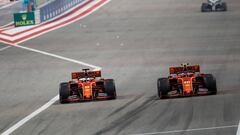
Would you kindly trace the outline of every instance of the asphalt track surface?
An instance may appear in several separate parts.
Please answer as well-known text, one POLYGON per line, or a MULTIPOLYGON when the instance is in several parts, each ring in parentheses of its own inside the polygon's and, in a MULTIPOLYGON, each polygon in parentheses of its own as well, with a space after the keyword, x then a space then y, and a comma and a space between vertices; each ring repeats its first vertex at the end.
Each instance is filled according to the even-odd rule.
MULTIPOLYGON (((38 134, 50 135, 54 134, 63 135, 69 134, 76 135, 106 135, 119 135, 157 132, 215 127, 238 125, 240 118, 240 45, 240 37, 240 4, 238 0, 227 0, 229 12, 200 13, 201 0, 181 0, 149 0, 145 1, 133 0, 112 0, 110 3, 91 15, 73 24, 21 44, 22 45, 85 62, 102 67, 103 77, 108 78, 114 78, 116 82, 118 98, 117 100, 67 104, 62 105, 57 102, 16 130, 13 134, 33 135, 38 134), (183 62, 187 62, 201 65, 202 72, 211 73, 216 77, 219 93, 214 96, 207 96, 158 100, 157 95, 156 79, 168 75, 168 66, 178 65, 183 62)), ((70 72, 79 70, 84 67, 73 63, 12 47, 0 52, 0 63, 1 67, 0 74, 0 132, 4 131, 26 116, 37 109, 58 94, 58 83, 70 79, 70 72)), ((237 126, 226 128, 220 128, 208 130, 186 131, 175 133, 166 133, 173 135, 236 135, 237 126)), ((1 48, 7 45, 1 44, 1 48)))
POLYGON ((4 25, 12 21, 13 21, 13 13, 21 11, 22 6, 20 2, 17 3, 11 6, 6 8, 0 9, 0 26, 4 25))

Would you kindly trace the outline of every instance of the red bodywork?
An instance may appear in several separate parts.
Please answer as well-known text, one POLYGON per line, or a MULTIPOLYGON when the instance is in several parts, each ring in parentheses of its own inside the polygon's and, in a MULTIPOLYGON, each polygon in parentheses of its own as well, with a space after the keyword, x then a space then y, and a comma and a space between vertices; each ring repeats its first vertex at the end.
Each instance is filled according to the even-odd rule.
POLYGON ((209 94, 208 90, 207 89, 204 85, 204 78, 205 74, 200 74, 200 67, 199 65, 189 66, 185 66, 187 65, 180 67, 171 67, 169 68, 170 76, 168 77, 169 81, 169 85, 171 90, 167 95, 164 95, 169 97, 182 96, 187 96, 200 95, 204 95, 209 94))
POLYGON ((65 99, 64 98, 64 102, 73 102, 84 101, 88 101, 100 99, 107 99, 116 98, 111 95, 110 97, 105 91, 104 84, 105 79, 103 78, 96 79, 99 77, 101 77, 101 71, 86 71, 84 72, 73 72, 72 75, 72 80, 68 82, 69 86, 69 89, 70 93, 69 98, 65 99))

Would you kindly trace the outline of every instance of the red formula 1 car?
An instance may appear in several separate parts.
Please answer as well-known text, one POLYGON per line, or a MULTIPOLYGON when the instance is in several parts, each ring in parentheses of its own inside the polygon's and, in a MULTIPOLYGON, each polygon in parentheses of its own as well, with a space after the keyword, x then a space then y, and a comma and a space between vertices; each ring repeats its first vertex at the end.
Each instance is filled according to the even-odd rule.
POLYGON ((60 104, 61 103, 75 102, 82 101, 88 101, 102 99, 116 99, 116 95, 115 84, 113 79, 110 79, 98 78, 101 77, 101 71, 89 71, 89 69, 83 69, 83 71, 81 72, 73 72, 72 75, 72 80, 68 82, 64 82, 60 84, 59 95, 60 104))
POLYGON ((159 78, 157 82, 158 91, 158 95, 161 99, 169 97, 187 96, 204 95, 216 94, 217 92, 216 81, 213 75, 211 74, 204 74, 200 73, 200 66, 198 65, 189 66, 189 64, 182 64, 182 66, 180 67, 171 67, 169 68, 170 72, 170 76, 169 76, 165 78, 159 78))

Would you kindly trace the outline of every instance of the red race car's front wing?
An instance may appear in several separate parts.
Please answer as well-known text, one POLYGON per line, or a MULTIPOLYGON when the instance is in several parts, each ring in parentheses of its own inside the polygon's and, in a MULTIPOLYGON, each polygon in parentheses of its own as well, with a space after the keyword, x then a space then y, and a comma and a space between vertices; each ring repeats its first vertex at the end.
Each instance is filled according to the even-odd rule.
POLYGON ((94 98, 86 98, 72 97, 67 98, 69 99, 65 99, 62 101, 67 102, 81 102, 88 101, 103 100, 114 99, 114 97, 110 96, 98 96, 94 98))
POLYGON ((211 91, 199 91, 195 93, 190 92, 192 93, 174 93, 170 94, 172 93, 169 94, 169 93, 166 95, 163 96, 170 97, 185 97, 194 96, 209 95, 213 94, 213 92, 211 91))

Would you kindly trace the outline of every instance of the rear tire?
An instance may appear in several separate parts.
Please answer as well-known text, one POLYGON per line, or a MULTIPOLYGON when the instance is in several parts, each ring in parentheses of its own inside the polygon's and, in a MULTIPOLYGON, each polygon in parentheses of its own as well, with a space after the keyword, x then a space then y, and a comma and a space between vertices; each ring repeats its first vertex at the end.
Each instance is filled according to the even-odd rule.
POLYGON ((66 82, 62 82, 64 83, 60 83, 59 94, 59 100, 61 104, 66 103, 68 103, 68 101, 66 101, 70 95, 70 93, 69 84, 66 82))
POLYGON ((211 12, 212 10, 212 6, 207 3, 202 3, 201 10, 203 12, 211 12))
POLYGON ((206 88, 214 95, 218 94, 217 93, 217 91, 216 80, 212 74, 205 74, 204 79, 204 83, 206 88))
POLYGON ((107 79, 105 80, 104 81, 104 86, 105 92, 108 93, 106 94, 112 98, 109 99, 116 99, 117 95, 116 92, 115 83, 113 79, 107 79))
POLYGON ((160 99, 162 99, 166 98, 165 94, 166 96, 170 90, 169 79, 167 78, 159 78, 157 82, 158 91, 158 95, 160 99))
POLYGON ((224 1, 222 4, 222 8, 223 10, 221 11, 227 11, 227 5, 224 1))
POLYGON ((220 2, 217 6, 216 4, 216 11, 226 11, 227 10, 227 6, 225 2, 221 3, 220 2))

